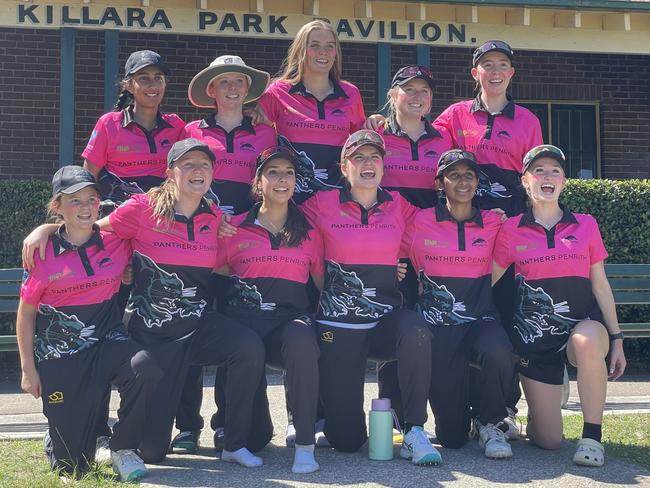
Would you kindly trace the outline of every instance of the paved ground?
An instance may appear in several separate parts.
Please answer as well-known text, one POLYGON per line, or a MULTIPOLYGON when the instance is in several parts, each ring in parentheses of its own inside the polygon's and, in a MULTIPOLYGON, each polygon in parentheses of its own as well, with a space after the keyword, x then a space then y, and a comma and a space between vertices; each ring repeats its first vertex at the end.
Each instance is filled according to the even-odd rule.
MULTIPOLYGON (((487 460, 475 442, 460 450, 441 450, 444 462, 443 466, 425 468, 412 466, 409 462, 397 458, 387 462, 369 461, 365 447, 358 454, 341 454, 328 449, 318 449, 316 454, 322 468, 319 472, 309 475, 293 475, 290 471, 293 451, 284 447, 284 428, 286 421, 282 386, 275 384, 269 387, 269 395, 276 432, 271 444, 261 452, 266 465, 256 469, 248 469, 220 462, 212 446, 211 432, 204 430, 201 440, 203 446, 196 456, 171 455, 164 464, 150 467, 151 474, 141 486, 146 487, 327 487, 331 486, 378 487, 431 487, 444 486, 475 487, 492 486, 495 482, 501 487, 519 486, 524 483, 533 483, 535 487, 583 487, 592 488, 608 486, 650 486, 650 472, 638 467, 625 464, 610 457, 605 468, 580 468, 571 463, 574 446, 567 441, 559 451, 550 452, 537 449, 526 441, 517 441, 512 444, 515 457, 508 461, 487 460)), ((0 439, 20 437, 41 437, 46 424, 40 410, 40 402, 18 392, 17 385, 0 384, 0 439)), ((607 408, 607 412, 650 412, 650 377, 628 377, 625 381, 610 384, 607 408)), ((205 400, 202 412, 207 420, 212 412, 212 390, 207 386, 204 391, 205 400)), ((572 394, 566 414, 579 412, 576 384, 572 381, 572 394)), ((369 380, 366 385, 366 402, 377 394, 376 384, 369 380)), ((118 400, 112 395, 112 417, 118 400)), ((525 414, 526 406, 522 399, 520 413, 525 414)), ((433 430, 431 421, 426 428, 433 430)))

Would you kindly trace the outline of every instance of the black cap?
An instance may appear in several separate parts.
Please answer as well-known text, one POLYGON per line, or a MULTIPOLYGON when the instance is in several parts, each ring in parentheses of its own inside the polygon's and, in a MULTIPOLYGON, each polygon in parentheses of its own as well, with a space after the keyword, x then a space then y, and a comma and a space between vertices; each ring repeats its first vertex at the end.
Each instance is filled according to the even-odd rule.
POLYGON ((482 56, 488 53, 493 51, 497 51, 502 53, 506 55, 512 63, 514 52, 510 46, 503 41, 497 40, 491 40, 486 42, 476 48, 473 54, 473 66, 476 67, 478 62, 482 56))
POLYGON ((87 170, 79 166, 73 165, 67 165, 58 170, 53 177, 52 184, 53 196, 57 196, 59 194, 72 194, 86 187, 91 186, 98 190, 98 186, 92 174, 87 170))
POLYGON ((200 151, 207 155, 213 164, 216 158, 214 154, 210 149, 208 145, 194 138, 187 138, 174 143, 167 156, 168 167, 172 167, 175 162, 177 161, 190 151, 200 151))
POLYGON ((169 71, 162 57, 156 52, 148 50, 143 50, 134 52, 130 55, 125 64, 125 75, 128 76, 135 74, 139 70, 148 66, 157 66, 162 70, 164 74, 169 75, 169 71))
POLYGON ((381 135, 371 130, 365 129, 361 129, 350 135, 344 144, 341 154, 341 162, 347 158, 352 154, 360 147, 364 145, 371 145, 378 149, 383 157, 386 154, 385 143, 381 135))
POLYGON ((526 172, 529 167, 537 160, 543 157, 548 157, 557 161, 565 170, 566 166, 566 159, 564 153, 558 147, 551 145, 539 145, 528 151, 523 160, 522 174, 526 172))
POLYGON ((299 166, 300 162, 298 155, 291 148, 282 146, 272 146, 263 151, 257 158, 256 163, 256 176, 260 175, 265 165, 271 161, 280 158, 285 159, 292 163, 296 169, 299 166))
POLYGON ((456 164, 463 162, 466 163, 478 176, 479 170, 475 155, 471 152, 458 149, 453 149, 445 152, 440 156, 437 169, 436 178, 442 177, 445 171, 456 164))
POLYGON ((434 90, 434 82, 431 70, 423 66, 417 65, 409 65, 401 68, 396 72, 392 80, 391 87, 400 86, 415 78, 420 78, 427 82, 431 89, 434 90))

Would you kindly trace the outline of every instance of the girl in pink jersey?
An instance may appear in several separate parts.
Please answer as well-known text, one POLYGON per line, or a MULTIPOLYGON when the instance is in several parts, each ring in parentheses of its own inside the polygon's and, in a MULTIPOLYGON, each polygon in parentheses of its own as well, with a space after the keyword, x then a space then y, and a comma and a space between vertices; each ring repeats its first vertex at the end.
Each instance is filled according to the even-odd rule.
POLYGON ((123 271, 130 257, 130 245, 114 234, 100 230, 94 223, 97 218, 100 201, 97 186, 92 174, 77 166, 70 165, 60 169, 53 177, 53 197, 49 206, 51 212, 59 217, 61 223, 53 225, 56 231, 49 239, 23 280, 17 318, 17 333, 22 369, 21 387, 36 398, 42 397, 44 413, 48 419, 49 429, 45 438, 45 450, 53 469, 60 469, 67 475, 80 475, 89 469, 89 461, 95 458, 95 423, 106 387, 112 383, 118 387, 121 399, 117 423, 110 441, 113 468, 123 481, 135 481, 148 472, 136 451, 141 441, 151 392, 162 373, 144 350, 126 336, 117 302, 117 295, 123 271))
POLYGON ((609 353, 609 376, 613 381, 623 374, 626 364, 622 343, 623 337, 618 324, 613 295, 605 274, 603 263, 607 256, 596 221, 591 215, 575 214, 560 206, 559 199, 566 182, 564 153, 555 146, 542 145, 532 149, 524 156, 521 180, 531 205, 523 215, 510 218, 503 226, 495 247, 493 281, 497 281, 507 267, 514 264, 515 280, 517 285, 512 335, 517 352, 520 356, 519 371, 529 408, 528 435, 533 442, 544 449, 557 449, 562 439, 561 393, 564 365, 567 359, 578 368, 578 386, 584 420, 583 432, 574 457, 574 463, 589 466, 602 466, 604 462, 604 447, 600 444, 602 417, 606 394, 608 372, 605 358, 609 353))
POLYGON ((298 170, 298 182, 294 199, 298 202, 304 201, 318 191, 338 184, 341 176, 338 165, 341 146, 351 133, 360 128, 365 118, 362 100, 358 88, 349 82, 342 80, 342 59, 340 43, 335 29, 332 24, 321 20, 314 20, 301 27, 290 47, 279 78, 273 81, 259 100, 257 109, 263 121, 274 124, 282 145, 291 145, 301 156, 301 164, 298 170))
POLYGON ((397 360, 399 383, 402 389, 406 432, 400 455, 418 465, 439 464, 441 456, 429 442, 422 428, 426 418, 426 404, 430 381, 430 368, 422 368, 431 361, 431 338, 428 324, 414 312, 402 308, 402 299, 396 283, 396 268, 403 231, 416 209, 397 193, 383 190, 379 186, 383 174, 384 140, 375 131, 361 130, 351 135, 344 145, 341 155, 341 170, 347 181, 342 188, 318 193, 301 206, 323 237, 326 266, 325 282, 318 306, 317 316, 320 351, 320 384, 325 413, 325 434, 333 448, 346 452, 356 452, 367 440, 363 398, 363 388, 367 356, 382 360, 397 360))
POLYGON ((490 284, 493 248, 501 225, 501 216, 493 211, 479 209, 471 204, 478 184, 479 169, 473 153, 455 149, 443 153, 438 164, 436 187, 441 193, 440 203, 434 208, 421 210, 409 224, 404 234, 403 250, 411 259, 419 277, 420 287, 415 309, 433 326, 432 378, 429 400, 436 419, 436 437, 444 447, 459 448, 467 442, 472 416, 470 405, 470 361, 478 363, 484 374, 475 394, 481 407, 479 412, 473 412, 480 445, 488 458, 507 458, 513 455, 507 439, 508 426, 503 420, 507 417, 506 398, 515 378, 516 358, 493 302, 490 284))
POLYGON ((100 192, 106 208, 102 208, 102 213, 106 214, 133 194, 142 193, 161 184, 165 177, 167 152, 178 139, 185 124, 177 115, 160 113, 160 108, 165 92, 169 71, 162 57, 153 51, 145 50, 132 53, 126 61, 124 79, 120 82, 121 92, 113 111, 103 115, 97 122, 86 147, 82 153, 85 168, 93 174, 100 184, 100 192))
MULTIPOLYGON (((293 413, 295 428, 295 451, 292 469, 293 473, 310 473, 320 468, 314 457, 315 427, 318 397, 318 360, 319 352, 306 284, 311 276, 319 290, 322 288, 323 276, 322 242, 319 233, 291 200, 296 182, 296 168, 300 162, 294 151, 284 147, 270 147, 257 158, 257 170, 253 185, 254 198, 258 201, 249 212, 235 217, 232 222, 237 228, 236 234, 222 241, 225 248, 222 258, 224 265, 217 272, 228 277, 229 283, 225 313, 255 331, 262 337, 266 347, 266 362, 285 371, 285 384, 287 391, 287 403, 293 413)), ((248 444, 261 448, 271 439, 272 429, 266 396, 266 382, 264 377, 258 392, 253 421, 256 425, 248 444)), ((219 405, 221 416, 223 400, 218 393, 221 387, 215 389, 215 399, 219 405)))

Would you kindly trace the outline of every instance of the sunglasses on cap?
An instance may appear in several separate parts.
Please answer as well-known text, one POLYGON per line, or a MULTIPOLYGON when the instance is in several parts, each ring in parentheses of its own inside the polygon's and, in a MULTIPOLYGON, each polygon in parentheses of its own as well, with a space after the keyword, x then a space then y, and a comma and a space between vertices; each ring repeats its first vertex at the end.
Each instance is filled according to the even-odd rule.
POLYGON ((486 54, 492 51, 498 51, 504 53, 511 61, 514 55, 514 52, 510 46, 506 43, 502 41, 496 40, 492 40, 484 43, 475 50, 473 54, 473 65, 476 66, 481 57, 486 54))
POLYGON ((256 160, 256 173, 259 174, 266 163, 271 160, 276 158, 283 157, 291 162, 292 164, 297 165, 299 161, 297 153, 288 147, 278 146, 273 146, 262 151, 256 160))
POLYGON ((417 77, 424 78, 427 82, 431 83, 433 79, 432 71, 430 69, 420 65, 410 65, 404 67, 397 71, 392 81, 392 86, 398 85, 417 77))
POLYGON ((460 162, 466 162, 478 175, 478 167, 475 155, 471 152, 458 149, 452 149, 442 154, 438 162, 437 177, 441 177, 446 169, 460 162))
POLYGON ((532 149, 524 156, 522 173, 525 173, 530 166, 537 160, 543 157, 549 157, 555 160, 565 169, 566 158, 561 149, 555 146, 546 144, 544 145, 537 146, 532 149))

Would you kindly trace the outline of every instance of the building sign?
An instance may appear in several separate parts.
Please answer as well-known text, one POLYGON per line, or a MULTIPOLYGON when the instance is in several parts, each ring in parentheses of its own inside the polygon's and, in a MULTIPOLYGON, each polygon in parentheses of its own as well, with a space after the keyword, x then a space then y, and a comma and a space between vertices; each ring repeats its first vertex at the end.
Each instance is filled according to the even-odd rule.
MULTIPOLYGON (((283 15, 267 13, 219 12, 206 10, 121 7, 94 5, 79 6, 21 3, 15 5, 17 26, 43 28, 77 27, 178 33, 254 37, 276 37, 293 38, 300 27, 314 18, 306 15, 294 14, 283 15)), ((470 36, 466 25, 443 22, 341 18, 324 19, 335 25, 342 41, 391 42, 400 43, 413 42, 463 45, 475 43, 477 38, 470 36)))

